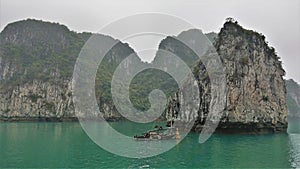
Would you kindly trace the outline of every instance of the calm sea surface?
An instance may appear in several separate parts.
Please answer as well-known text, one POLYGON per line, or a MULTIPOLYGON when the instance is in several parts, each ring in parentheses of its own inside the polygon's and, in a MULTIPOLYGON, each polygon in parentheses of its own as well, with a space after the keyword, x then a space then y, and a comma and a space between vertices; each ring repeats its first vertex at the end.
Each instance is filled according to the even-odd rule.
MULTIPOLYGON (((294 133, 288 134, 247 135, 230 135, 214 134, 208 141, 203 144, 198 143, 199 134, 189 134, 184 140, 169 151, 154 157, 139 159, 121 157, 110 153, 102 149, 91 140, 83 130, 80 124, 75 122, 69 123, 39 123, 35 122, 29 123, 20 123, 0 123, 0 168, 15 168, 58 167, 62 168, 67 167, 82 167, 113 168, 201 168, 199 167, 238 168, 244 167, 251 168, 256 167, 271 168, 278 167, 283 168, 300 167, 300 135, 296 132, 300 125, 296 124, 289 128, 294 133)), ((139 133, 152 127, 153 124, 143 125, 139 125, 127 122, 110 123, 114 128, 127 135, 132 135, 139 133)), ((113 144, 122 144, 121 140, 116 139, 113 144)))

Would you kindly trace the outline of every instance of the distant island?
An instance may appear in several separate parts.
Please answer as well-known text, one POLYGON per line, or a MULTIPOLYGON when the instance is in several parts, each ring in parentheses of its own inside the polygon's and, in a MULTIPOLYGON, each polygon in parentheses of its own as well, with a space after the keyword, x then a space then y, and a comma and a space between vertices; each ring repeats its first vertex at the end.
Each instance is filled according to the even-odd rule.
MULTIPOLYGON (((79 33, 69 30, 65 25, 29 19, 8 24, 0 34, 0 121, 7 121, 72 121, 76 120, 72 99, 71 82, 74 65, 77 57, 84 44, 93 33, 79 33)), ((288 110, 295 112, 296 104, 291 100, 296 98, 291 93, 293 84, 291 80, 285 82, 283 78, 285 74, 282 64, 273 47, 269 46, 263 35, 254 31, 244 29, 235 20, 227 20, 218 34, 214 33, 205 34, 213 44, 221 58, 225 67, 227 86, 226 105, 217 131, 224 132, 260 133, 286 131, 287 126, 288 110), (286 86, 288 94, 286 99, 286 86)), ((136 108, 146 110, 151 106, 147 96, 154 89, 161 89, 170 99, 165 112, 160 120, 167 120, 181 107, 178 99, 180 90, 171 76, 152 69, 141 73, 132 82, 130 90, 130 98, 136 108)), ((118 113, 111 98, 110 83, 113 74, 117 66, 130 54, 135 52, 129 45, 106 35, 101 35, 104 39, 117 41, 117 45, 106 55, 98 70, 96 80, 96 95, 100 109, 106 119, 112 121, 124 120, 122 116, 118 113)), ((178 42, 175 37, 169 36, 161 41, 159 48, 173 52, 177 55, 192 69, 201 89, 200 102, 200 107, 197 120, 192 131, 200 132, 209 112, 210 94, 210 83, 202 63, 198 61, 197 57, 192 55, 188 48, 178 42)), ((192 29, 183 32, 177 36, 191 39, 200 30, 192 29)), ((160 60, 157 54, 153 62, 160 60)), ((141 62, 137 55, 137 62, 141 62)))
POLYGON ((286 97, 287 102, 287 106, 289 110, 289 118, 292 119, 292 118, 296 119, 300 119, 300 85, 292 79, 290 79, 285 81, 287 90, 287 99, 286 97))

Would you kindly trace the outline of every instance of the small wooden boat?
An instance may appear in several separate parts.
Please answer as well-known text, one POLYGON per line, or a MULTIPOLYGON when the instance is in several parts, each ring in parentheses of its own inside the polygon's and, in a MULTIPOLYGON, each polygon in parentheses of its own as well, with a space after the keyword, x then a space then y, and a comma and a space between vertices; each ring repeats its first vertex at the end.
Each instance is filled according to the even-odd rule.
POLYGON ((156 127, 155 129, 148 131, 144 133, 142 134, 144 135, 135 135, 134 138, 135 140, 140 141, 146 141, 159 140, 176 139, 176 133, 177 133, 174 127, 170 127, 164 128, 160 127, 156 127))

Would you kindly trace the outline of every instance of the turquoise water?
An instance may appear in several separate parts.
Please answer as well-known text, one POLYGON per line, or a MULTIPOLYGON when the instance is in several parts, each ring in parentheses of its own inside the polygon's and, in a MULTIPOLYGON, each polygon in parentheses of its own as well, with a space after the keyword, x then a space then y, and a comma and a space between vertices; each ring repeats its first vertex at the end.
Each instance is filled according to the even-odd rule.
MULTIPOLYGON (((235 168, 247 167, 245 168, 261 167, 276 168, 274 167, 287 168, 300 166, 300 135, 296 134, 278 134, 256 135, 230 135, 214 134, 208 141, 203 144, 198 143, 198 134, 190 134, 180 143, 171 150, 157 156, 143 159, 138 159, 121 157, 110 153, 104 150, 94 143, 86 134, 78 123, 72 123, 0 123, 0 168, 16 168, 24 167, 28 168, 45 167, 82 167, 113 168, 198 168, 202 167, 235 168)), ((153 126, 138 125, 130 123, 123 122, 121 123, 112 123, 110 125, 129 136, 143 131, 153 126)), ((115 144, 119 144, 120 140, 115 140, 115 144)))

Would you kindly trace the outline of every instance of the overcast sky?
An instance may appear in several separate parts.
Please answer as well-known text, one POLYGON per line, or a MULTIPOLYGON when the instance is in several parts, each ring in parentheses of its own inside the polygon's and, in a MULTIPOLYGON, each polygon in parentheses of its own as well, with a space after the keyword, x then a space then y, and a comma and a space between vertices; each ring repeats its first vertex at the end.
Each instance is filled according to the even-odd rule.
POLYGON ((72 30, 80 32, 85 31, 94 32, 98 32, 100 28, 114 20, 130 15, 147 12, 159 12, 174 15, 184 19, 206 32, 219 32, 219 31, 227 17, 233 17, 244 27, 264 34, 269 44, 275 48, 278 54, 282 59, 284 67, 287 73, 286 78, 293 78, 300 83, 300 58, 300 0, 204 0, 201 1, 197 0, 0 0, 0 29, 2 30, 9 23, 19 20, 30 18, 41 19, 47 21, 58 22, 67 26, 72 30))

